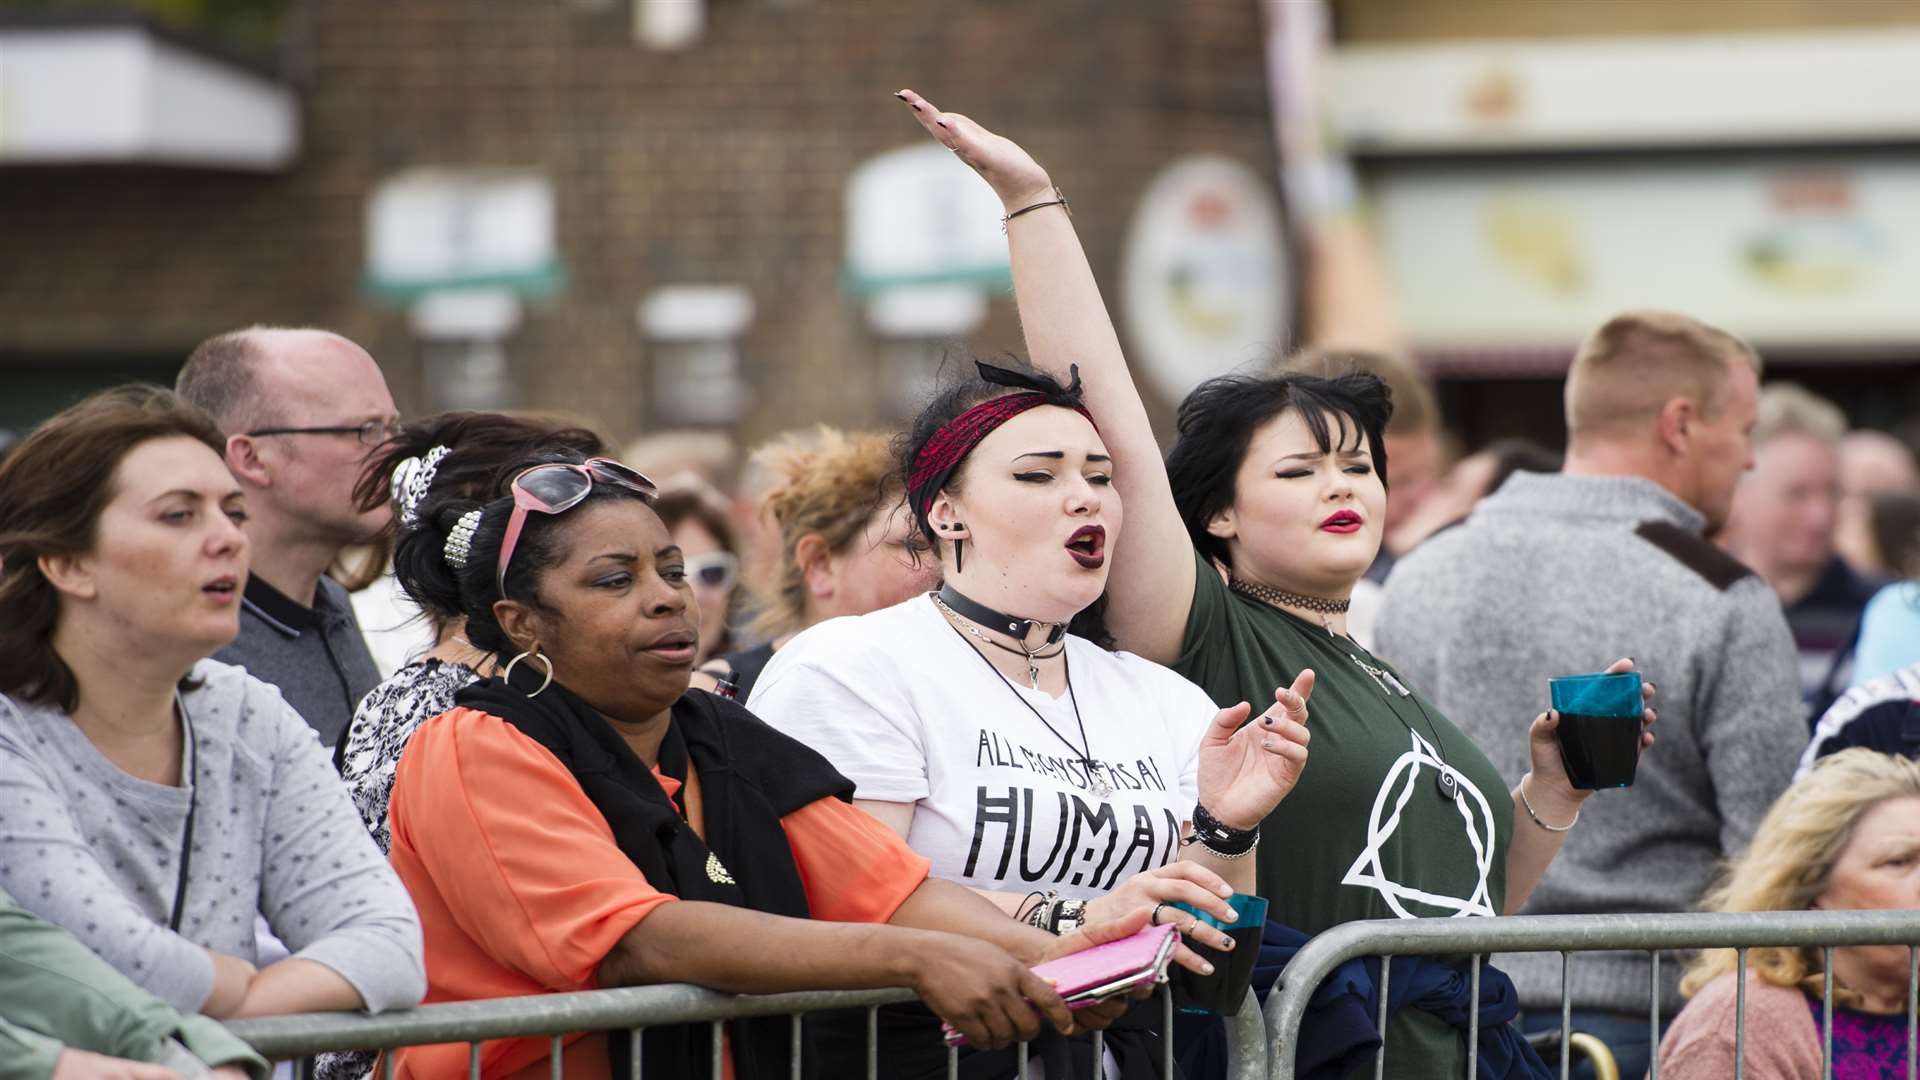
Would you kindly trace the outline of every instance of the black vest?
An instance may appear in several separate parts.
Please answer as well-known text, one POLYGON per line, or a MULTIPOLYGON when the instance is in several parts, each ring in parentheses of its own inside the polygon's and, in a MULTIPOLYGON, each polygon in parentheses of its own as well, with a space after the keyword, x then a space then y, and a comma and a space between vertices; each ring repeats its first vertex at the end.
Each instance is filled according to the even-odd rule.
MULTIPOLYGON (((683 899, 722 903, 795 918, 810 918, 810 908, 781 820, 786 815, 829 795, 849 802, 855 787, 818 754, 760 721, 740 705, 699 690, 690 690, 674 704, 659 756, 660 772, 685 784, 690 761, 702 789, 705 841, 687 823, 684 804, 668 797, 651 772, 610 724, 558 682, 534 699, 525 694, 537 686, 537 675, 522 671, 512 687, 494 677, 458 691, 455 703, 499 717, 556 755, 612 829, 617 845, 655 888, 683 899)), ((646 1076, 711 1078, 711 1024, 648 1027, 642 1045, 646 1076)), ((789 1021, 776 1017, 731 1022, 731 1053, 738 1080, 789 1076, 789 1021)), ((628 1075, 629 1044, 622 1031, 608 1039, 614 1077, 628 1075)))

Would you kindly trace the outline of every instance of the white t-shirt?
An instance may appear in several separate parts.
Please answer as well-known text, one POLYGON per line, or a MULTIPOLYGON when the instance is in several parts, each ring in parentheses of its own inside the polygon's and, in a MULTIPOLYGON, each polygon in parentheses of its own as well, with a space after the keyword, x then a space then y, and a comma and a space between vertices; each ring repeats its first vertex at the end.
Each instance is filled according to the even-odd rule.
POLYGON ((1078 636, 1066 638, 1073 695, 1056 698, 999 675, 924 595, 882 611, 818 623, 777 652, 756 683, 747 705, 758 716, 821 753, 857 785, 857 798, 916 804, 907 843, 931 862, 934 875, 980 889, 1020 893, 1051 889, 1071 898, 1101 895, 1129 876, 1177 859, 1179 837, 1197 799, 1197 745, 1216 709, 1203 691, 1169 670, 1130 653, 1109 652, 1078 636), (1082 759, 1082 747, 1114 793, 1101 799, 1082 759), (1073 697, 1085 726, 1085 744, 1075 717, 1073 697))

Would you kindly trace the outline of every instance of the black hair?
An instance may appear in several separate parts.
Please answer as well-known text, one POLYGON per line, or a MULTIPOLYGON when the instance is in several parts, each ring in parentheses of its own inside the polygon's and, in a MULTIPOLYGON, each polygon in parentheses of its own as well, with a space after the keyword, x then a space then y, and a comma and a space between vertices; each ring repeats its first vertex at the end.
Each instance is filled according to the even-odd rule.
MULTIPOLYGON (((513 504, 508 485, 519 474, 538 465, 554 463, 582 464, 586 455, 558 448, 526 456, 497 470, 485 500, 469 492, 441 491, 437 482, 419 509, 419 527, 402 530, 394 554, 394 575, 404 590, 427 611, 446 617, 463 617, 466 621, 465 637, 476 647, 503 657, 519 651, 496 620, 492 605, 501 598, 513 599, 541 611, 551 610, 542 602, 538 587, 543 572, 565 557, 567 535, 579 506, 559 515, 528 513, 505 579, 504 594, 496 584, 496 568, 513 504), (456 569, 445 556, 446 539, 464 515, 476 509, 483 511, 470 539, 465 564, 456 569)), ((639 493, 619 484, 595 483, 579 507, 599 501, 625 498, 646 501, 639 493)))
POLYGON ((1177 439, 1167 458, 1167 471, 1176 504, 1194 546, 1202 554, 1225 565, 1232 565, 1227 543, 1207 530, 1210 519, 1235 503, 1237 474, 1254 435, 1261 427, 1290 409, 1298 413, 1323 453, 1363 437, 1384 489, 1389 479, 1383 433, 1394 408, 1388 383, 1369 371, 1355 369, 1326 377, 1287 371, 1273 376, 1232 375, 1213 378, 1196 387, 1180 405, 1177 418, 1177 439))
MULTIPOLYGON (((969 409, 991 399, 1013 393, 1038 392, 1046 396, 1046 404, 1084 410, 1077 373, 1070 387, 1013 354, 1003 354, 984 366, 989 370, 998 368, 1005 382, 988 381, 981 362, 970 359, 958 364, 943 364, 934 394, 894 442, 894 452, 904 500, 920 535, 932 551, 937 551, 941 540, 927 518, 913 502, 912 480, 919 455, 939 431, 969 409)), ((1069 622, 1069 631, 1108 649, 1114 648, 1114 638, 1104 622, 1108 596, 1104 593, 1069 622)), ((940 486, 951 494, 959 494, 965 457, 958 460, 940 486)))
POLYGON ((408 423, 370 454, 352 494, 358 509, 366 513, 390 501, 389 483, 396 468, 408 458, 424 458, 433 448, 443 446, 450 450, 435 468, 431 493, 462 492, 475 499, 492 497, 501 465, 523 459, 543 449, 560 449, 591 457, 606 453, 606 443, 590 429, 493 412, 450 411, 408 423))

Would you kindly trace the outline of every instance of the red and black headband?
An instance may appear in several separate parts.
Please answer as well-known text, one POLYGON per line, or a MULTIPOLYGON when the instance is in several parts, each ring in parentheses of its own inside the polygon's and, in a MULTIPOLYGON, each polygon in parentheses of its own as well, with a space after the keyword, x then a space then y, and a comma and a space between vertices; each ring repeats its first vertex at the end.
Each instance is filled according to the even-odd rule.
POLYGON ((917 452, 907 484, 907 497, 922 530, 933 535, 927 515, 934 500, 955 471, 978 444, 1001 425, 1032 408, 1049 405, 1073 409, 1093 423, 1093 418, 1080 400, 1080 379, 1077 365, 1071 365, 1071 382, 1065 387, 1019 372, 976 361, 979 376, 989 384, 1017 388, 1018 392, 991 398, 965 411, 934 432, 917 452))

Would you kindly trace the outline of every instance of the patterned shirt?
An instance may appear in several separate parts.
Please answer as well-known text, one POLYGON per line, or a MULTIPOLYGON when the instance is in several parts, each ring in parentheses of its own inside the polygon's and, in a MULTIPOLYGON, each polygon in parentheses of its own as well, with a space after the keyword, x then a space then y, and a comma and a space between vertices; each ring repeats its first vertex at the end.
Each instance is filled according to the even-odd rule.
POLYGON ((360 816, 382 852, 391 852, 388 806, 396 765, 416 729, 426 720, 454 708, 454 693, 479 679, 478 673, 468 665, 431 658, 405 666, 368 693, 357 709, 346 736, 342 774, 360 816))

